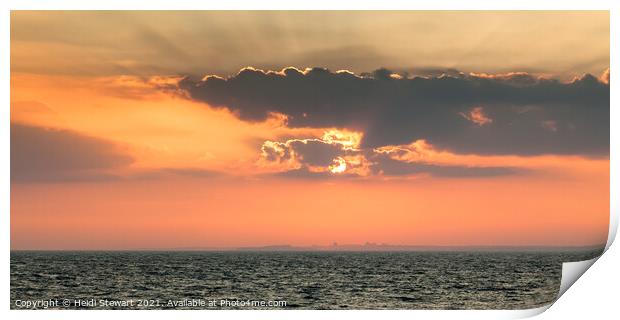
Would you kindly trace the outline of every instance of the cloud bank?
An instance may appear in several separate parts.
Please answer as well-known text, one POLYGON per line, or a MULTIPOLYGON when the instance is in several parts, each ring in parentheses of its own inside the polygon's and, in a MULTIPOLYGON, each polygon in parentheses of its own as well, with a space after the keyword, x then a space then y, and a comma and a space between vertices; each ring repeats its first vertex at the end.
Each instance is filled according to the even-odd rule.
POLYGON ((122 168, 132 163, 133 159, 119 150, 117 146, 105 140, 91 137, 67 130, 58 130, 11 123, 11 182, 53 182, 107 180, 116 178, 113 174, 108 174, 106 170, 122 168))
POLYGON ((324 68, 314 68, 301 71, 292 67, 278 72, 246 68, 228 78, 209 76, 197 81, 186 77, 178 83, 180 89, 192 99, 229 109, 246 121, 262 121, 275 113, 286 114, 289 127, 342 128, 363 132, 364 136, 360 146, 365 149, 393 145, 403 145, 422 139, 439 148, 462 154, 505 155, 536 155, 547 154, 600 156, 609 154, 609 91, 608 74, 599 78, 587 74, 568 83, 537 77, 527 73, 511 73, 498 75, 453 73, 449 76, 410 78, 383 68, 360 76, 347 71, 333 72, 324 68))
POLYGON ((258 164, 275 172, 276 176, 300 178, 319 178, 338 177, 353 178, 378 176, 387 177, 408 176, 424 174, 439 177, 489 177, 518 174, 528 170, 510 167, 483 165, 469 161, 460 156, 444 151, 438 150, 424 140, 419 140, 408 145, 386 146, 379 148, 361 148, 360 143, 362 135, 356 132, 329 130, 321 138, 297 139, 292 139, 280 142, 276 141, 265 141, 261 148, 261 154, 258 164))

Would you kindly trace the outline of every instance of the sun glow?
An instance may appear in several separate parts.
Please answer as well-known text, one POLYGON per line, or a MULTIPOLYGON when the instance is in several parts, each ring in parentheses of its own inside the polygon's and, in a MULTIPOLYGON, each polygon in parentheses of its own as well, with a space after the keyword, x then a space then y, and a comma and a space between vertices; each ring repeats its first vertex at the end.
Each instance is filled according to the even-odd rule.
POLYGON ((329 166, 329 171, 335 174, 343 173, 346 169, 347 167, 345 159, 342 158, 342 157, 338 157, 333 160, 334 162, 333 164, 329 166))
POLYGON ((345 130, 332 129, 330 130, 326 130, 322 136, 322 140, 330 144, 341 144, 345 150, 356 150, 359 146, 363 135, 361 132, 357 132, 345 130))

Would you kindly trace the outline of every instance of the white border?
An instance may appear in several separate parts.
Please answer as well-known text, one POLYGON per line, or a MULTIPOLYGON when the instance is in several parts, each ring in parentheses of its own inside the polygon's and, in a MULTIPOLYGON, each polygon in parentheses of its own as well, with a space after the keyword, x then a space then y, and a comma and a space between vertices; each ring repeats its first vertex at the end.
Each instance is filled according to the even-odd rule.
MULTIPOLYGON (((0 48, 1 95, 3 103, 0 109, 0 150, 4 151, 0 160, 0 208, 2 222, 1 243, 4 250, 4 262, 1 267, 2 281, 2 297, 6 304, 1 313, 7 313, 4 318, 29 318, 41 317, 63 319, 83 318, 84 313, 77 311, 8 311, 9 296, 10 200, 10 169, 8 153, 10 140, 9 134, 10 60, 10 10, 92 10, 96 9, 119 10, 188 10, 207 9, 214 10, 257 9, 261 10, 276 9, 303 10, 315 9, 330 10, 404 10, 542 10, 611 10, 611 69, 616 70, 615 58, 618 54, 618 27, 614 20, 619 14, 619 1, 591 0, 572 0, 554 1, 526 0, 515 1, 511 0, 494 1, 472 0, 446 0, 439 2, 424 1, 405 3, 387 0, 379 1, 360 0, 355 2, 355 6, 331 0, 317 0, 300 3, 292 1, 265 0, 261 1, 245 0, 229 0, 225 2, 201 2, 194 0, 161 0, 139 1, 117 0, 0 0, 0 39, 2 48, 0 48)), ((423 318, 444 319, 452 318, 469 319, 488 319, 529 317, 543 312, 547 307, 518 311, 429 311, 423 310, 401 311, 349 311, 345 313, 338 311, 290 311, 168 311, 163 313, 151 311, 114 311, 114 316, 124 318, 139 316, 147 316, 156 319, 167 319, 170 315, 194 318, 216 317, 229 318, 286 319, 292 316, 302 319, 314 319, 318 316, 330 319, 340 318, 344 315, 352 318, 371 319, 384 316, 397 319, 423 318)), ((618 148, 619 130, 611 125, 611 178, 610 189, 611 201, 610 230, 607 250, 611 244, 618 229, 618 218, 619 208, 617 199, 619 174, 617 167, 620 156, 618 148)), ((89 311, 87 317, 95 319, 108 319, 111 313, 104 311, 89 311)), ((617 105, 618 90, 612 78, 611 106, 617 105)), ((620 115, 617 108, 611 107, 611 124, 618 124, 620 115)), ((570 315, 570 306, 557 303, 552 309, 562 314, 560 308, 568 308, 569 312, 562 315, 570 315)), ((617 286, 617 274, 609 274, 608 277, 615 277, 617 286)))

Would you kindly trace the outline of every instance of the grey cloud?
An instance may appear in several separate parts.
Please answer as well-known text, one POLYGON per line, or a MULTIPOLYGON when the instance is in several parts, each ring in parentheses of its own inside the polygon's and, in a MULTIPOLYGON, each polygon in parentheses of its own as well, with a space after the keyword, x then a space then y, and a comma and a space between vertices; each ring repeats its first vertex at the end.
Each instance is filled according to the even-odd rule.
POLYGON ((384 153, 378 152, 372 149, 355 149, 345 148, 340 144, 331 144, 319 139, 309 139, 303 140, 296 139, 283 142, 273 142, 263 145, 263 159, 274 163, 285 163, 292 160, 299 166, 293 167, 286 167, 285 171, 274 173, 275 177, 314 179, 350 179, 362 176, 406 176, 420 174, 429 174, 436 177, 447 177, 451 178, 468 177, 493 177, 519 174, 523 174, 526 170, 518 168, 493 166, 485 167, 474 167, 462 165, 442 165, 417 162, 409 162, 397 160, 384 153), (333 165, 336 158, 349 159, 355 159, 362 162, 346 161, 348 169, 342 173, 334 174, 328 171, 328 166, 333 165))
POLYGON ((390 176, 399 176, 415 174, 426 173, 436 177, 456 178, 487 177, 492 177, 521 174, 525 174, 525 170, 511 167, 476 167, 456 166, 434 165, 429 164, 404 162, 384 157, 380 157, 376 160, 377 165, 375 170, 380 170, 383 175, 390 176))
POLYGON ((39 182, 94 181, 111 180, 119 178, 112 174, 107 173, 106 170, 127 166, 134 160, 119 150, 113 143, 100 139, 86 136, 72 131, 49 129, 12 123, 11 130, 10 158, 11 162, 11 182, 39 182))
POLYGON ((302 157, 304 163, 314 166, 327 166, 333 163, 333 159, 344 154, 345 152, 338 144, 328 144, 320 141, 312 140, 308 140, 307 142, 297 141, 292 141, 289 146, 298 154, 302 157))
POLYGON ((271 141, 264 144, 261 149, 261 155, 264 160, 275 163, 284 163, 290 161, 297 163, 304 168, 311 167, 321 167, 326 168, 333 163, 334 159, 340 156, 348 155, 356 152, 349 150, 345 150, 341 144, 331 144, 319 139, 293 139, 283 142, 271 141))
MULTIPOLYGON (((337 176, 329 173, 330 172, 312 172, 304 168, 300 168, 302 169, 298 169, 280 172, 269 175, 280 178, 305 179, 312 180, 335 179, 342 178, 341 174, 337 176)), ((347 177, 351 177, 348 174, 347 177)))
MULTIPOLYGON (((438 165, 419 163, 412 163, 400 161, 377 155, 372 155, 373 164, 371 167, 373 175, 379 175, 393 177, 402 177, 422 174, 426 174, 440 178, 487 178, 516 175, 521 175, 529 173, 526 169, 509 167, 472 167, 453 165, 438 165)), ((330 179, 352 179, 359 178, 359 175, 351 173, 335 174, 328 172, 313 172, 308 170, 306 166, 301 168, 277 173, 273 176, 284 178, 309 179, 315 180, 330 179)))
POLYGON ((553 79, 541 79, 526 73, 516 73, 504 75, 467 75, 451 71, 453 75, 427 78, 420 77, 396 79, 390 76, 390 71, 383 69, 359 76, 344 72, 333 72, 323 68, 315 68, 304 73, 290 67, 280 72, 266 72, 245 68, 236 75, 226 79, 211 77, 197 82, 187 77, 179 83, 180 88, 188 93, 191 98, 215 106, 228 108, 238 114, 242 120, 259 121, 266 119, 271 111, 289 115, 289 127, 344 127, 364 131, 363 147, 375 147, 391 144, 405 144, 418 139, 425 139, 434 145, 459 153, 536 155, 551 154, 607 155, 609 151, 609 86, 590 74, 567 84, 553 79), (460 115, 480 106, 493 122, 482 126, 474 124, 460 115), (555 121, 558 130, 550 131, 540 124, 546 121, 555 121))

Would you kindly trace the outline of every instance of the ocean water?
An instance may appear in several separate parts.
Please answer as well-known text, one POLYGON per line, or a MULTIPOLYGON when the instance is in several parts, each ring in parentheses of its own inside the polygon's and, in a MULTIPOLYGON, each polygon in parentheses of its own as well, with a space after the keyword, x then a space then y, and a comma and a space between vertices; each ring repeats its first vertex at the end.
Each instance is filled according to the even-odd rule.
POLYGON ((559 290, 562 262, 590 259, 601 253, 600 249, 584 251, 545 252, 234 252, 63 252, 11 251, 10 274, 11 308, 94 309, 251 309, 273 308, 296 309, 518 309, 538 307, 553 302, 559 290), (42 301, 55 301, 45 305, 42 301))

